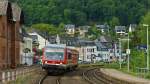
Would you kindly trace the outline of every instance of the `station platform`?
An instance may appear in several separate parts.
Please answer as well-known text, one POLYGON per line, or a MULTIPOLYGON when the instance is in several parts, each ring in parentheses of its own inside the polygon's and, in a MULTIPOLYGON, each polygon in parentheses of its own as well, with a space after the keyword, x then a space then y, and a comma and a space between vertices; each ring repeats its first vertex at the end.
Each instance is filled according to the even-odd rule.
POLYGON ((150 80, 142 78, 137 77, 123 72, 119 71, 115 69, 109 69, 101 68, 100 71, 104 74, 108 75, 110 77, 120 80, 127 81, 128 83, 135 84, 150 84, 150 80))

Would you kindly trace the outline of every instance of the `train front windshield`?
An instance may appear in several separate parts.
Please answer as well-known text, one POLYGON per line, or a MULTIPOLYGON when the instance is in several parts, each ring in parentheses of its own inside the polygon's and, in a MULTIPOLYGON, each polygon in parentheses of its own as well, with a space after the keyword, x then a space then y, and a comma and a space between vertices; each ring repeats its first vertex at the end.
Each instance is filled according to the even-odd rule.
POLYGON ((51 60, 63 60, 64 58, 64 53, 62 52, 45 52, 46 59, 51 60))

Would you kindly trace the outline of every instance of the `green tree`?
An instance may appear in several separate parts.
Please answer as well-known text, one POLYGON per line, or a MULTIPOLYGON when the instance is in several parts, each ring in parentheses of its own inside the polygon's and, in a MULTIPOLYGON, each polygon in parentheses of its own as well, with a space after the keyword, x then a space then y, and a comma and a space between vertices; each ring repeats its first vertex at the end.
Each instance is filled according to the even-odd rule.
POLYGON ((117 17, 113 17, 112 20, 110 20, 109 24, 111 28, 110 29, 110 33, 109 33, 111 37, 115 40, 116 36, 115 30, 115 26, 121 25, 120 24, 120 22, 118 18, 117 17))
POLYGON ((141 25, 142 24, 146 24, 150 25, 150 10, 147 14, 142 17, 141 25))
POLYGON ((58 31, 57 29, 59 35, 64 35, 65 33, 65 27, 64 23, 60 23, 58 27, 58 31))
POLYGON ((91 40, 95 40, 96 39, 101 35, 101 31, 96 28, 96 25, 95 25, 91 27, 88 32, 88 35, 91 40))
POLYGON ((134 23, 138 24, 141 20, 142 16, 150 9, 150 0, 43 0, 32 0, 32 3, 31 0, 11 0, 9 1, 16 2, 20 5, 24 12, 25 18, 25 23, 26 25, 30 25, 40 23, 50 23, 58 26, 61 22, 66 24, 67 23, 72 23, 76 25, 92 24, 109 22, 112 21, 112 18, 117 16, 121 25, 127 25, 133 23, 134 23))
POLYGON ((64 9, 64 23, 69 24, 67 23, 71 23, 70 18, 71 20, 71 10, 69 9, 64 9))
MULTIPOLYGON (((141 21, 139 25, 139 29, 137 33, 139 33, 137 35, 140 39, 142 41, 139 41, 143 44, 146 44, 147 40, 146 38, 147 34, 147 29, 144 25, 143 27, 143 24, 147 24, 150 25, 150 10, 148 13, 143 16, 141 21)), ((149 34, 150 37, 150 32, 149 34)), ((150 29, 148 30, 150 31, 150 29)))
POLYGON ((131 51, 130 60, 130 67, 133 71, 137 71, 136 70, 137 67, 142 68, 146 67, 146 57, 145 59, 146 55, 145 57, 146 53, 145 55, 144 51, 131 50, 133 51, 131 51))
POLYGON ((114 30, 115 26, 120 25, 120 22, 118 18, 117 17, 113 17, 112 20, 111 19, 109 23, 110 25, 114 30))

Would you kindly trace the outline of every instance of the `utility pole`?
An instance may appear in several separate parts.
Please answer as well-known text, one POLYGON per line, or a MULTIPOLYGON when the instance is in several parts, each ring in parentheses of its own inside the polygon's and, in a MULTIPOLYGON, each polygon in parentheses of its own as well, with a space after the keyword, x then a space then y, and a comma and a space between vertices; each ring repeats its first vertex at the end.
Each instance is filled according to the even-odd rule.
POLYGON ((147 26, 147 68, 149 71, 149 42, 148 33, 149 35, 148 30, 148 24, 147 26))
POLYGON ((120 54, 119 58, 120 70, 122 66, 121 65, 121 61, 122 57, 121 59, 122 55, 121 51, 122 53, 121 48, 121 38, 119 38, 119 42, 120 54))
POLYGON ((149 44, 148 31, 148 26, 150 25, 146 24, 144 24, 142 25, 147 27, 147 68, 149 71, 149 44))
MULTIPOLYGON (((130 58, 129 53, 128 54, 128 73, 130 70, 130 58)), ((129 32, 128 34, 128 52, 129 52, 129 32)))

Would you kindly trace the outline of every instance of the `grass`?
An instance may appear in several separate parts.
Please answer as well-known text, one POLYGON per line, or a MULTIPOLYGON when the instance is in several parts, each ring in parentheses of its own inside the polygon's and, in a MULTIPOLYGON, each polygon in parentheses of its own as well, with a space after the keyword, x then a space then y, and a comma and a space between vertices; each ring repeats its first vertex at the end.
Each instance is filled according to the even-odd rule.
POLYGON ((85 68, 94 67, 103 67, 103 64, 79 64, 80 69, 81 68, 85 68))

